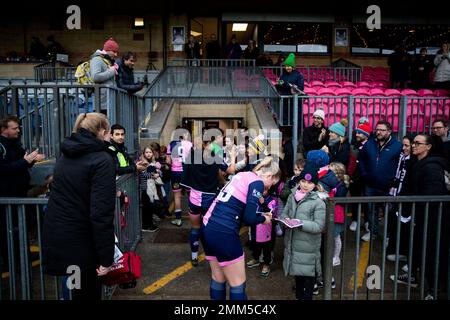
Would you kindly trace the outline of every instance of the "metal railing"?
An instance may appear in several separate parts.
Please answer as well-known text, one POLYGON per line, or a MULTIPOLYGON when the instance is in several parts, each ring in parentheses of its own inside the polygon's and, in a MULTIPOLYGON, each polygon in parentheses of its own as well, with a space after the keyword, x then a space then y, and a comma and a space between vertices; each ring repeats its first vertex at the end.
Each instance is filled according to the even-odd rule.
POLYGON ((247 67, 248 68, 236 67, 168 67, 162 72, 158 76, 149 87, 143 95, 150 98, 244 98, 257 98, 278 97, 278 93, 257 68, 247 67))
POLYGON ((346 117, 349 121, 347 132, 349 139, 361 116, 367 117, 373 126, 380 120, 385 120, 390 122, 394 132, 400 138, 406 134, 429 133, 431 134, 433 121, 439 118, 448 118, 450 115, 450 97, 410 97, 406 96, 396 97, 354 96, 321 96, 293 95, 291 96, 281 96, 280 99, 279 109, 274 109, 279 125, 293 126, 296 124, 301 133, 305 127, 312 125, 312 116, 315 110, 319 108, 323 109, 325 113, 325 125, 328 126, 346 117), (294 118, 293 113, 295 108, 298 108, 298 116, 294 118))
POLYGON ((182 67, 186 66, 191 67, 214 67, 212 68, 219 67, 255 67, 255 59, 174 59, 168 62, 168 67, 182 67))
POLYGON ((82 112, 106 112, 111 123, 121 123, 126 129, 127 133, 125 142, 131 153, 138 151, 138 137, 136 132, 139 122, 139 109, 142 109, 143 98, 136 95, 130 95, 125 90, 101 85, 53 85, 15 85, 0 90, 0 115, 9 114, 18 115, 21 120, 22 144, 29 150, 40 148, 47 158, 59 156, 60 144, 65 137, 71 134, 76 117, 82 112))
MULTIPOLYGON (((71 299, 70 294, 62 289, 63 281, 62 277, 52 276, 44 274, 42 263, 42 243, 43 221, 45 217, 45 208, 49 199, 43 198, 0 198, 0 211, 1 225, 6 226, 1 241, 7 241, 7 261, 0 260, 0 270, 4 262, 8 271, 1 274, 0 281, 0 300, 50 300, 71 299), (32 252, 37 254, 36 260, 32 261, 32 252)), ((116 201, 115 218, 114 222, 116 234, 119 240, 119 248, 124 251, 135 251, 141 239, 141 222, 139 204, 138 179, 136 175, 127 175, 119 178, 116 183, 116 190, 129 196, 130 202, 126 206, 118 197, 116 201)), ((110 299, 116 287, 104 287, 102 299, 110 299)))
MULTIPOLYGON (((333 81, 340 82, 344 81, 355 82, 361 81, 362 68, 352 67, 340 67, 318 66, 298 66, 294 69, 298 71, 303 75, 305 82, 320 81, 324 82, 327 81, 333 81)), ((280 78, 283 72, 284 67, 280 66, 269 67, 265 66, 263 67, 259 67, 263 72, 266 77, 273 82, 280 78)))
MULTIPOLYGON (((325 253, 323 266, 324 284, 323 298, 327 300, 336 299, 394 299, 421 299, 425 299, 425 289, 436 299, 450 299, 450 270, 448 262, 449 254, 449 221, 448 204, 450 200, 450 196, 402 196, 400 197, 360 197, 328 198, 327 202, 325 242, 323 244, 325 253), (342 250, 340 266, 333 267, 334 241, 334 213, 336 204, 345 206, 345 212, 350 212, 350 204, 357 223, 356 232, 348 231, 350 217, 346 215, 342 240, 342 250), (366 205, 374 206, 373 213, 378 222, 378 211, 375 206, 379 204, 384 216, 379 229, 380 237, 361 244, 362 208, 366 205), (400 255, 406 255, 408 279, 404 291, 400 288, 398 278, 400 271, 400 255), (394 265, 386 262, 388 242, 396 240, 389 245, 395 255, 394 265), (333 275, 336 282, 336 293, 331 289, 333 275), (402 216, 410 215, 410 222, 404 223, 402 216), (354 252, 348 252, 348 247, 354 245, 354 252), (418 277, 419 281, 413 282, 411 277, 418 277), (419 289, 412 290, 418 283, 419 289)), ((369 230, 373 231, 370 225, 369 230)))
POLYGON ((35 81, 40 83, 45 82, 70 82, 75 81, 75 75, 76 67, 54 67, 48 66, 50 67, 38 67, 34 68, 35 81))

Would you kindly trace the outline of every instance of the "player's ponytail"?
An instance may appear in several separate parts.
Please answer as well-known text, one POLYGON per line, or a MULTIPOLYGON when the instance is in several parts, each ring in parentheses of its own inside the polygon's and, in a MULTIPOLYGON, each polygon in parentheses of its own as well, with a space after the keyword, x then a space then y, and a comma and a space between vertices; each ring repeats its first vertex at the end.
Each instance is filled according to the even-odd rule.
POLYGON ((255 168, 254 167, 253 172, 259 174, 257 173, 265 174, 269 173, 278 178, 281 176, 281 171, 278 164, 271 156, 266 156, 268 157, 263 158, 261 162, 257 164, 255 168))

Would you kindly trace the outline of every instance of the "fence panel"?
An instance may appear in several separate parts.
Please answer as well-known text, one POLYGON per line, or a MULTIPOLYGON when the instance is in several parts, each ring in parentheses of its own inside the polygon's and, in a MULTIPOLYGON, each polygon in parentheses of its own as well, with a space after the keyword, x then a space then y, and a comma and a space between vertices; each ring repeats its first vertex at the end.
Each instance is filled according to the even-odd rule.
MULTIPOLYGON (((42 241, 43 221, 45 217, 45 209, 48 199, 44 198, 0 198, 1 240, 0 252, 1 256, 0 263, 0 269, 8 271, 2 273, 0 279, 0 300, 50 300, 71 299, 70 290, 62 290, 66 278, 46 275, 43 270, 42 262, 42 241)), ((139 203, 138 181, 136 175, 126 175, 121 177, 116 181, 117 197, 114 223, 120 249, 124 251, 135 251, 141 239, 141 221, 139 203), (124 201, 125 194, 130 201, 124 201)), ((103 299, 110 299, 115 288, 104 287, 103 299)))
POLYGON ((450 223, 448 208, 450 196, 404 196, 400 197, 362 197, 328 198, 327 203, 327 226, 324 247, 324 290, 323 295, 324 299, 382 300, 449 299, 448 284, 450 280, 450 270, 448 260, 450 252, 449 233, 450 223), (345 206, 345 213, 352 212, 354 216, 346 215, 343 231, 342 253, 339 265, 332 265, 335 252, 334 214, 336 205, 345 206), (378 236, 374 237, 373 225, 364 226, 363 214, 374 214, 378 222, 378 212, 383 213, 378 236), (371 231, 370 237, 365 238, 369 242, 360 242, 361 232, 365 229, 364 233, 371 231), (350 231, 348 226, 352 220, 356 221, 356 232, 350 231), (334 292, 331 287, 333 277, 338 289, 334 292))

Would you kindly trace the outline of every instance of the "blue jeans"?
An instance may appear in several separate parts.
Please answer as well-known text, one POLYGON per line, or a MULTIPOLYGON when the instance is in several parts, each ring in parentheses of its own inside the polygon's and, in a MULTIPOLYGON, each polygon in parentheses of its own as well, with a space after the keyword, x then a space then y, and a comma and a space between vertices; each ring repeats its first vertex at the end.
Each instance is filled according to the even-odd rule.
MULTIPOLYGON (((368 209, 367 218, 368 216, 369 229, 371 233, 371 235, 376 236, 378 235, 379 227, 378 216, 377 205, 373 203, 369 203, 368 205, 368 209)), ((372 196, 386 196, 388 195, 388 191, 384 191, 372 187, 366 186, 364 188, 364 195, 369 197, 372 196)))

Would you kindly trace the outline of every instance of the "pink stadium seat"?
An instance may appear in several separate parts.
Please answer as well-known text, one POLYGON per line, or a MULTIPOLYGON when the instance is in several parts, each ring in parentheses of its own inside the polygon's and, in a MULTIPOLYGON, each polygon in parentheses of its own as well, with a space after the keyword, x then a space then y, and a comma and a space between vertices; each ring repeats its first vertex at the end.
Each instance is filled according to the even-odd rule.
POLYGON ((329 106, 329 113, 331 114, 335 114, 340 118, 346 118, 348 114, 348 102, 342 99, 337 99, 330 105, 329 106))
POLYGON ((359 81, 361 82, 356 82, 356 86, 360 88, 370 88, 370 84, 369 83, 364 81, 359 81))
POLYGON ((352 91, 352 95, 357 96, 369 96, 369 89, 367 88, 354 88, 352 91))
POLYGON ((322 81, 314 80, 316 81, 311 81, 311 83, 310 83, 312 87, 318 86, 316 87, 322 86, 320 87, 325 87, 325 85, 322 81))
POLYGON ((386 96, 390 97, 395 96, 401 96, 401 92, 399 90, 395 89, 389 89, 385 90, 385 92, 386 96))
POLYGON ((367 116, 367 99, 356 97, 354 100, 353 111, 354 115, 359 117, 360 116, 367 116))
POLYGON ((329 88, 340 88, 342 87, 338 82, 334 81, 326 81, 325 84, 326 87, 329 88))
POLYGON ((369 90, 369 95, 372 96, 386 96, 386 95, 383 89, 377 88, 373 88, 369 90))
POLYGON ((304 90, 305 93, 309 95, 318 95, 317 90, 314 88, 309 87, 305 87, 304 90))
POLYGON ((354 88, 357 86, 352 82, 346 81, 342 81, 344 82, 341 82, 342 87, 349 88, 354 88))
POLYGON ((322 88, 317 91, 318 93, 318 95, 327 96, 334 96, 336 95, 334 90, 331 88, 322 88))
POLYGON ((351 95, 351 90, 350 90, 347 88, 339 88, 335 90, 335 94, 338 96, 346 96, 351 95))
POLYGON ((310 83, 306 81, 304 83, 304 87, 311 87, 310 83))
POLYGON ((429 97, 434 96, 434 94, 432 90, 426 89, 421 89, 416 92, 420 95, 418 96, 425 97, 429 97))
POLYGON ((429 128, 429 123, 430 121, 429 116, 425 115, 421 115, 414 114, 407 116, 407 132, 427 132, 429 128))
POLYGON ((401 95, 405 96, 418 97, 419 95, 415 90, 409 89, 404 89, 401 91, 401 95))

